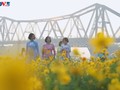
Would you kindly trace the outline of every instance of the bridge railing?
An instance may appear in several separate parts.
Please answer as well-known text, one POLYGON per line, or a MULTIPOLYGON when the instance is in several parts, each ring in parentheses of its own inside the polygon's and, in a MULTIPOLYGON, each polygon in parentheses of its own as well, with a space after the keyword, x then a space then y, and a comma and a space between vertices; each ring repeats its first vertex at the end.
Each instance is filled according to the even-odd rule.
POLYGON ((0 19, 0 44, 8 43, 12 43, 16 41, 24 41, 28 40, 28 36, 30 32, 35 33, 37 39, 41 40, 42 39, 49 35, 50 36, 55 39, 61 39, 64 37, 72 38, 76 38, 76 40, 80 38, 80 39, 84 39, 86 38, 88 39, 94 37, 98 32, 102 31, 107 35, 115 38, 119 38, 120 34, 120 14, 117 12, 104 5, 97 4, 93 4, 93 5, 87 7, 81 10, 80 10, 68 15, 61 16, 45 19, 27 20, 15 20, 10 18, 4 17, 1 16, 0 19))

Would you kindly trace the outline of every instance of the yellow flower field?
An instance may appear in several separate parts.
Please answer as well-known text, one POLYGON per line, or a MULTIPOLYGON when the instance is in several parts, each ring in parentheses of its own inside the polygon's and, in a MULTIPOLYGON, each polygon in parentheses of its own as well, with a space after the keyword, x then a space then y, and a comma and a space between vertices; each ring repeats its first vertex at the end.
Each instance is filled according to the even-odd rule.
POLYGON ((60 58, 55 58, 54 60, 51 56, 49 60, 43 60, 40 58, 36 59, 38 60, 33 60, 29 62, 27 62, 27 57, 15 56, 7 56, 9 55, 0 56, 0 90, 120 90, 120 58, 119 53, 120 55, 120 50, 114 52, 115 57, 109 58, 108 55, 107 49, 105 49, 105 47, 109 47, 113 42, 113 38, 106 37, 102 34, 100 35, 99 33, 100 37, 97 37, 90 40, 91 41, 91 45, 95 47, 94 51, 95 50, 99 53, 105 54, 101 57, 97 57, 91 56, 91 58, 89 59, 85 58, 87 57, 82 57, 77 49, 78 48, 73 49, 73 53, 77 59, 78 60, 73 60, 76 58, 67 59, 69 58, 64 57, 64 52, 61 54, 64 58, 61 61, 60 58), (102 43, 104 40, 104 44, 100 43, 102 38, 102 43))

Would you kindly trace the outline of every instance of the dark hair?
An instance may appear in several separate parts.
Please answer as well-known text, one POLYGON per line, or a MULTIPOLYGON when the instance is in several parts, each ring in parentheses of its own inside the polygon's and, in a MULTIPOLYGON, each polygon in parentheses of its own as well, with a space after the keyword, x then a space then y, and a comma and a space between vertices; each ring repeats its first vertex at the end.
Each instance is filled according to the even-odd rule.
POLYGON ((61 40, 59 43, 59 46, 61 46, 62 42, 61 40))
POLYGON ((62 39, 66 41, 69 42, 69 41, 67 37, 66 37, 62 39))
POLYGON ((45 38, 45 42, 47 42, 47 39, 50 38, 50 42, 51 42, 51 38, 52 37, 48 36, 45 38))
POLYGON ((29 40, 31 40, 31 37, 35 34, 31 33, 30 33, 28 37, 29 40))

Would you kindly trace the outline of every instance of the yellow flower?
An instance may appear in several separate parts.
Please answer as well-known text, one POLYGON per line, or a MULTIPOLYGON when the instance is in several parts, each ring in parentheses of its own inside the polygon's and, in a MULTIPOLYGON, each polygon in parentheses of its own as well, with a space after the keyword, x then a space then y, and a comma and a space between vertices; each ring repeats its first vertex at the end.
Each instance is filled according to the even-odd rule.
POLYGON ((74 48, 73 51, 72 51, 75 56, 80 56, 80 54, 77 48, 74 48))
POLYGON ((49 60, 52 61, 54 58, 53 54, 52 56, 49 56, 49 60))
POLYGON ((63 74, 58 76, 58 80, 59 80, 61 84, 66 85, 70 83, 71 79, 69 75, 67 74, 63 74))
POLYGON ((105 36, 104 33, 100 32, 101 33, 98 33, 96 37, 91 39, 90 40, 90 44, 95 50, 95 52, 99 52, 103 49, 108 47, 109 46, 114 43, 114 39, 110 37, 105 36))
POLYGON ((114 52, 115 57, 116 57, 120 58, 120 50, 118 50, 114 52))
POLYGON ((118 74, 119 73, 120 75, 120 66, 117 66, 116 70, 118 74))
POLYGON ((117 73, 113 73, 109 74, 110 78, 119 78, 119 74, 117 73))
POLYGON ((70 71, 73 75, 79 75, 80 73, 80 68, 78 67, 72 67, 71 66, 70 71))
POLYGON ((42 82, 35 77, 31 77, 29 80, 29 88, 31 89, 32 87, 32 90, 43 90, 43 87, 42 82))
POLYGON ((67 57, 67 53, 66 50, 63 50, 61 54, 61 56, 66 57, 67 57))
POLYGON ((89 75, 93 76, 94 78, 97 74, 96 70, 92 67, 90 67, 87 71, 89 75))
POLYGON ((95 57, 94 56, 90 56, 90 60, 93 61, 94 61, 95 57))
POLYGON ((104 74, 99 72, 95 77, 98 81, 103 81, 105 77, 105 75, 104 74))
POLYGON ((118 79, 116 78, 114 79, 112 79, 111 82, 108 86, 108 90, 120 90, 120 83, 118 79))
POLYGON ((49 69, 44 69, 44 75, 46 75, 50 72, 49 69))
POLYGON ((65 57, 64 59, 65 61, 69 61, 69 58, 65 57))
POLYGON ((10 58, 8 59, 9 58, 1 60, 0 61, 0 90, 34 90, 32 89, 37 90, 43 90, 39 88, 41 88, 42 81, 41 83, 41 81, 37 79, 37 77, 35 78, 34 72, 35 71, 31 70, 31 68, 29 64, 26 64, 25 60, 21 60, 18 58, 10 58), (33 78, 36 80, 31 79, 33 78))
POLYGON ((62 63, 58 62, 55 62, 51 63, 51 64, 50 68, 53 73, 62 74, 67 72, 67 69, 66 68, 62 63))

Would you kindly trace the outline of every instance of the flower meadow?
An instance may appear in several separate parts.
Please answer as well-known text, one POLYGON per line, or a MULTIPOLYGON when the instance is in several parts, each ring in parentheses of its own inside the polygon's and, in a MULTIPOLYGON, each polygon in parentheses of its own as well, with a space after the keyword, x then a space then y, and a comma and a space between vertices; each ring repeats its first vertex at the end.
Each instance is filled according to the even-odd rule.
POLYGON ((20 55, 12 56, 8 55, 0 56, 0 90, 120 90, 120 50, 113 52, 114 56, 108 57, 109 53, 106 49, 115 42, 113 38, 105 36, 104 33, 98 33, 96 37, 95 38, 91 38, 89 43, 93 49, 94 54, 102 54, 102 56, 91 56, 90 59, 81 56, 77 48, 73 49, 72 53, 75 55, 69 59, 70 58, 65 57, 65 52, 64 52, 60 54, 55 58, 51 57, 50 56, 48 60, 44 60, 40 57, 35 60, 28 61, 28 60, 27 56, 18 56, 20 55))

